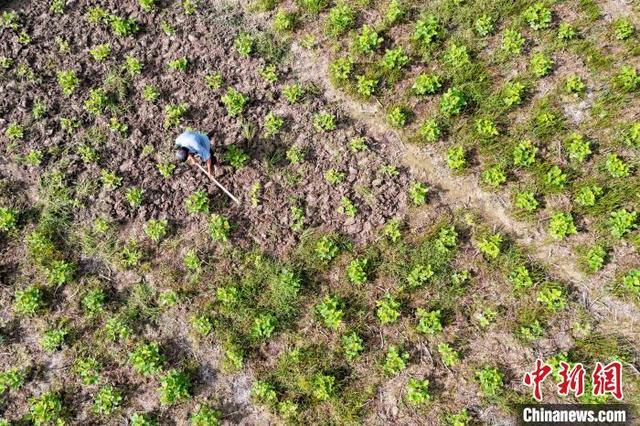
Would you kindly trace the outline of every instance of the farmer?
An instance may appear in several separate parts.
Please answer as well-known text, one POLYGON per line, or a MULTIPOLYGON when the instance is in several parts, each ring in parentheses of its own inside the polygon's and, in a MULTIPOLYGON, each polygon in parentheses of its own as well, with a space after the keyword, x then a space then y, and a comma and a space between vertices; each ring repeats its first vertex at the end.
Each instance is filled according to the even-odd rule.
POLYGON ((177 160, 184 162, 189 158, 193 165, 197 164, 195 156, 199 157, 200 161, 206 162, 207 170, 210 175, 212 175, 212 160, 211 143, 209 137, 203 133, 189 131, 185 131, 177 138, 175 143, 177 147, 176 154, 177 160))

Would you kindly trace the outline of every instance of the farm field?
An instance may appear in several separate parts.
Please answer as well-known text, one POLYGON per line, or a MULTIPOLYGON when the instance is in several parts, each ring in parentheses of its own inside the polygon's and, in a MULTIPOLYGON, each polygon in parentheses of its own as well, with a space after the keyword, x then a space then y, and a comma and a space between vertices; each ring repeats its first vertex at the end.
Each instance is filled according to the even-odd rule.
POLYGON ((540 359, 557 369, 541 386, 545 403, 625 403, 640 408, 640 12, 636 3, 623 1, 323 0, 120 0, 20 0, 0 4, 0 425, 209 425, 228 424, 435 425, 516 424, 516 405, 536 402, 523 380, 540 359), (215 177, 241 200, 237 206, 194 166, 174 160, 174 139, 185 130, 201 131, 212 137, 215 177), (625 398, 596 394, 589 376, 598 363, 621 364, 625 398), (561 363, 582 363, 587 371, 584 395, 560 395, 556 389, 561 363))

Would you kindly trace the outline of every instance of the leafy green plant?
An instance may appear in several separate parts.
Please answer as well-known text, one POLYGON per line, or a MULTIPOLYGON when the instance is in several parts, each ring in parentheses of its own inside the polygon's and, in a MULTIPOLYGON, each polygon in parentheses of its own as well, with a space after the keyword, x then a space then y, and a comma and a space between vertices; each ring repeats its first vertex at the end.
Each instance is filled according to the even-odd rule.
POLYGON ((384 362, 383 367, 384 372, 388 375, 391 376, 397 375, 407 367, 407 363, 409 359, 409 354, 396 346, 391 345, 393 346, 389 346, 384 362))
POLYGON ((582 257, 581 261, 585 266, 587 272, 592 273, 597 272, 603 268, 606 262, 607 258, 607 250, 603 246, 599 245, 595 245, 586 251, 582 257))
POLYGON ((293 84, 287 85, 282 88, 282 92, 284 96, 290 104, 294 104, 298 102, 304 95, 304 90, 300 84, 295 83, 293 84))
POLYGON ((17 224, 18 212, 14 209, 4 207, 0 207, 0 232, 7 232, 13 230, 17 224))
POLYGON ((72 280, 75 272, 75 266, 73 263, 62 260, 53 260, 50 264, 45 267, 46 271, 47 279, 52 285, 60 286, 69 282, 72 280))
POLYGON ((191 426, 217 426, 221 425, 221 421, 222 413, 219 411, 214 409, 210 406, 206 405, 202 405, 192 413, 189 420, 191 426))
POLYGON ((352 360, 356 358, 364 349, 364 343, 361 337, 355 332, 351 332, 342 336, 341 340, 344 353, 347 360, 352 360))
POLYGON ((324 325, 326 327, 332 330, 337 330, 342 323, 344 314, 342 308, 342 303, 337 296, 325 296, 321 302, 317 304, 315 309, 318 316, 324 325))
POLYGON ((292 231, 296 232, 300 232, 304 229, 305 213, 303 207, 293 205, 290 209, 290 217, 291 223, 290 227, 292 231))
POLYGON ((393 243, 399 242, 402 236, 400 229, 401 225, 400 221, 396 219, 392 219, 387 222, 383 228, 382 235, 388 240, 393 243))
POLYGON ((191 381, 189 375, 185 372, 174 369, 170 369, 160 380, 160 386, 159 390, 160 396, 160 402, 165 405, 170 405, 182 400, 188 399, 192 396, 190 395, 191 381))
POLYGON ((9 390, 17 390, 21 388, 24 384, 27 375, 27 371, 20 369, 16 367, 13 367, 0 372, 0 395, 9 390))
POLYGON ((64 424, 65 410, 62 398, 60 394, 54 391, 47 391, 36 397, 29 398, 29 413, 28 418, 37 426, 54 424, 57 425, 64 424))
POLYGON ((418 130, 418 135, 426 142, 435 142, 441 137, 442 131, 438 122, 434 119, 426 119, 422 124, 418 130))
POLYGON ((607 156, 605 164, 607 170, 611 177, 615 178, 619 178, 628 177, 631 173, 631 166, 623 161, 617 154, 612 153, 607 156))
POLYGON ((69 96, 74 93, 76 89, 80 82, 74 70, 61 70, 63 71, 58 71, 57 76, 58 83, 61 88, 64 95, 69 96))
POLYGON ((442 96, 440 100, 440 111, 446 116, 452 116, 459 115, 467 104, 467 102, 463 93, 463 92, 455 88, 449 88, 442 96))
POLYGON ((532 55, 530 64, 532 72, 536 77, 541 78, 547 75, 553 70, 554 62, 549 56, 542 52, 539 52, 532 55))
POLYGON ((566 298, 565 291, 560 285, 556 283, 551 282, 545 284, 538 293, 536 300, 545 306, 545 308, 551 311, 557 311, 561 310, 565 308, 567 302, 566 298))
POLYGON ((485 14, 476 19, 474 25, 474 29, 477 34, 482 37, 486 37, 491 34, 492 34, 495 29, 495 20, 489 15, 485 14))
POLYGON ((346 173, 344 172, 340 172, 335 169, 331 168, 332 169, 328 169, 324 174, 324 177, 326 181, 333 185, 336 185, 342 182, 343 182, 346 177, 346 173))
POLYGON ((603 194, 603 190, 600 186, 594 185, 584 186, 579 188, 574 198, 576 203, 582 206, 591 207, 595 205, 599 197, 603 194))
POLYGON ((543 2, 537 2, 532 5, 524 11, 523 18, 529 25, 533 30, 540 30, 549 28, 551 24, 552 18, 552 14, 550 9, 545 6, 543 2))
POLYGON ((392 127, 397 128, 402 128, 406 126, 409 120, 411 112, 407 108, 403 106, 398 105, 391 108, 387 114, 387 120, 392 127))
POLYGON ((275 135, 279 133, 282 128, 284 124, 284 118, 277 116, 275 113, 271 112, 265 116, 264 124, 265 132, 265 136, 270 137, 275 135))
POLYGON ((125 193, 125 197, 130 206, 134 208, 140 207, 143 201, 144 197, 144 190, 140 188, 136 187, 129 187, 125 193))
POLYGON ((428 48, 441 38, 443 34, 443 28, 435 15, 429 15, 416 21, 415 28, 410 38, 422 48, 428 48))
POLYGON ((111 317, 105 322, 104 330, 108 340, 113 341, 111 342, 123 341, 127 339, 131 336, 132 332, 129 326, 122 318, 118 317, 111 317))
POLYGON ((325 112, 320 112, 314 114, 312 119, 313 125, 316 130, 320 132, 325 132, 337 129, 336 128, 335 116, 331 113, 325 112))
POLYGON ((267 339, 272 335, 276 328, 277 324, 277 320, 273 314, 269 313, 263 313, 254 318, 253 324, 251 330, 251 334, 253 338, 260 339, 267 339))
POLYGON ((438 344, 438 352, 442 361, 445 366, 451 367, 459 362, 459 354, 447 343, 443 342, 443 343, 438 344))
POLYGON ((610 229, 611 235, 615 238, 619 239, 621 238, 630 231, 637 228, 637 212, 633 211, 630 212, 625 209, 621 209, 611 212, 609 222, 610 229))
POLYGON ((578 162, 582 162, 592 154, 591 145, 589 141, 585 140, 583 136, 579 134, 574 132, 565 140, 569 154, 569 158, 578 162))
POLYGON ((16 312, 23 315, 34 315, 44 307, 44 297, 40 288, 33 284, 21 290, 16 290, 14 305, 16 312))
POLYGON ((143 11, 148 12, 152 12, 156 8, 158 0, 138 0, 138 2, 143 11))
POLYGON ((535 193, 532 191, 523 191, 515 194, 514 199, 514 203, 516 207, 524 211, 528 212, 532 212, 538 209, 540 203, 537 199, 535 193))
POLYGON ((457 245, 458 234, 454 226, 444 226, 439 230, 437 239, 435 240, 435 244, 436 250, 442 253, 448 253, 457 245))
POLYGON ((368 280, 367 271, 369 263, 367 258, 361 258, 352 260, 347 268, 347 275, 351 283, 358 285, 362 285, 368 280))
POLYGON ((145 224, 144 229, 145 234, 154 242, 158 243, 167 235, 168 221, 166 220, 161 220, 151 219, 145 224))
POLYGON ((429 380, 425 379, 418 379, 411 377, 408 380, 406 389, 406 397, 408 402, 413 405, 418 405, 423 404, 430 401, 431 397, 429 393, 429 380))
POLYGON ((261 77, 264 80, 269 83, 276 83, 278 80, 277 68, 274 64, 270 64, 259 68, 259 73, 261 77))
POLYGON ((156 167, 161 175, 166 179, 170 177, 174 171, 176 167, 175 163, 170 162, 166 161, 165 162, 161 162, 156 164, 156 167))
POLYGON ((384 15, 384 20, 389 24, 394 24, 400 21, 406 14, 406 10, 400 0, 390 0, 384 15))
POLYGON ((212 214, 209 221, 209 233, 212 239, 219 242, 227 242, 231 231, 231 224, 227 218, 219 214, 212 214))
POLYGON ((352 7, 347 2, 339 2, 332 8, 330 10, 325 21, 327 29, 330 35, 336 37, 341 35, 349 29, 355 24, 356 14, 352 7))
POLYGON ((520 55, 525 44, 526 40, 522 34, 516 30, 511 28, 508 28, 503 31, 501 48, 508 54, 513 56, 520 55))
POLYGON ((615 38, 622 41, 630 38, 635 32, 635 28, 632 22, 627 18, 620 18, 614 22, 614 30, 615 38))
POLYGON ((52 328, 44 332, 39 342, 43 350, 47 352, 54 352, 62 347, 69 332, 65 327, 59 327, 55 328, 52 328))
POLYGON ((560 189, 564 188, 568 180, 568 176, 561 170, 559 166, 553 164, 545 175, 544 180, 545 184, 554 189, 560 189))
POLYGON ((98 288, 99 289, 92 289, 87 292, 81 300, 81 304, 85 312, 91 317, 98 315, 99 313, 103 311, 107 296, 103 290, 98 288))
POLYGON ((492 367, 486 367, 478 371, 477 371, 475 376, 477 381, 479 382, 480 388, 485 395, 489 397, 493 397, 497 395, 498 391, 502 388, 503 384, 503 376, 496 368, 492 367))
POLYGON ((566 22, 562 22, 558 27, 558 31, 557 36, 560 41, 567 42, 576 39, 578 36, 578 30, 575 26, 571 24, 566 22))
MULTIPOLYGON (((151 85, 145 85, 143 88, 142 96, 145 101, 150 102, 157 100, 160 95, 160 93, 157 88, 151 85)), ((169 127, 172 125, 167 125, 164 127, 169 127)), ((182 114, 186 113, 186 111, 182 114)), ((178 123, 179 125, 179 120, 178 123)))
POLYGON ((46 115, 47 111, 47 105, 41 100, 39 99, 35 99, 32 108, 32 114, 35 119, 39 119, 42 118, 46 115))
POLYGON ((441 312, 438 310, 428 311, 422 308, 418 308, 416 312, 416 317, 418 321, 416 327, 416 331, 423 334, 434 334, 442 331, 441 312))
POLYGON ((90 357, 85 358, 79 358, 74 362, 73 369, 74 373, 79 376, 83 384, 88 385, 97 384, 100 378, 99 374, 101 367, 100 363, 94 358, 90 357))
POLYGON ((248 102, 248 98, 243 94, 238 91, 234 88, 230 86, 225 94, 221 99, 227 110, 227 114, 232 117, 234 117, 242 113, 245 107, 248 102))
POLYGON ((525 93, 526 87, 524 83, 517 81, 513 81, 505 84, 502 95, 502 100, 505 106, 510 107, 521 104, 525 93))
POLYGON ((421 182, 413 182, 409 188, 408 194, 410 199, 415 206, 420 206, 424 205, 427 201, 427 197, 429 190, 428 186, 421 182))
POLYGON ((167 65, 171 70, 176 71, 186 72, 187 71, 188 63, 188 59, 185 57, 181 57, 183 58, 179 58, 169 61, 167 65))
POLYGON ((630 291, 637 296, 640 296, 640 268, 636 268, 629 271, 627 273, 623 278, 622 281, 623 286, 627 288, 630 291))
POLYGON ((93 49, 89 50, 90 55, 97 61, 100 62, 108 58, 111 53, 111 48, 110 44, 106 43, 104 44, 100 44, 95 46, 93 49))
POLYGON ((577 230, 574 224, 573 216, 569 213, 563 212, 555 212, 551 217, 549 225, 549 234, 555 239, 561 240, 567 236, 572 235, 577 233, 577 230))
POLYGON ((448 66, 452 68, 462 68, 468 66, 471 62, 470 55, 466 46, 464 45, 459 45, 456 43, 450 43, 447 49, 444 54, 443 58, 443 62, 448 66))
POLYGON ((522 167, 528 167, 534 164, 536 155, 539 151, 538 147, 533 144, 530 140, 523 140, 514 148, 513 153, 513 159, 514 165, 522 167))
POLYGON ((634 67, 625 65, 621 67, 617 74, 615 76, 613 80, 614 84, 620 89, 625 92, 633 92, 637 90, 640 85, 640 77, 634 67))
POLYGON ((249 159, 249 156, 240 148, 233 144, 226 146, 226 151, 224 155, 224 160, 228 162, 236 169, 240 169, 245 166, 249 159))
POLYGON ((410 288, 417 288, 422 286, 429 281, 429 280, 434 274, 432 267, 428 264, 426 265, 418 264, 411 269, 407 276, 407 282, 410 288))
POLYGON ((358 53, 365 54, 372 54, 382 43, 384 39, 379 35, 377 31, 368 25, 366 24, 361 27, 359 34, 355 38, 355 48, 358 53))
POLYGON ((400 317, 400 303, 393 298, 390 293, 387 292, 383 297, 376 302, 376 315, 381 324, 385 325, 393 323, 400 317))
POLYGON ((158 373, 162 368, 164 361, 164 356, 161 355, 159 345, 155 342, 150 342, 148 343, 139 343, 129 355, 129 362, 133 367, 136 372, 145 375, 152 375, 158 373))
POLYGON ((94 115, 97 116, 101 115, 109 105, 111 101, 107 92, 104 88, 98 88, 94 89, 91 89, 89 93, 89 97, 84 101, 83 105, 85 110, 94 115))
POLYGON ((507 178, 502 165, 498 164, 491 166, 484 171, 483 171, 481 175, 483 182, 493 188, 496 188, 506 182, 507 178))
POLYGON ((212 72, 204 76, 204 81, 207 86, 211 89, 213 90, 217 90, 222 86, 223 82, 223 78, 220 72, 212 72))
POLYGON ((428 74, 420 73, 416 78, 412 87, 412 92, 416 95, 421 96, 433 94, 437 93, 442 86, 442 82, 440 77, 435 74, 428 74))
POLYGON ((360 95, 366 99, 370 98, 374 93, 378 85, 379 81, 378 79, 372 76, 366 75, 357 75, 356 78, 356 92, 360 95))
POLYGON ((567 93, 572 94, 580 94, 585 92, 586 88, 586 84, 582 78, 575 74, 571 74, 573 75, 568 76, 564 83, 564 89, 567 93))
POLYGON ((275 31, 282 32, 286 32, 293 31, 296 25, 297 17, 296 13, 292 12, 288 12, 284 10, 279 10, 276 14, 273 19, 273 27, 275 31))
POLYGON ((93 411, 98 414, 104 415, 108 415, 114 412, 121 405, 123 396, 113 385, 109 384, 100 388, 94 398, 93 411))
POLYGON ((389 72, 395 71, 399 70, 409 63, 409 58, 402 46, 400 46, 394 49, 386 49, 380 64, 382 68, 389 72))
POLYGON ((477 243, 478 250, 486 257, 490 259, 494 259, 497 258, 501 251, 501 247, 503 242, 503 237, 499 234, 493 234, 484 237, 480 239, 477 243))
POLYGON ((192 317, 190 321, 191 326, 196 333, 201 336, 208 336, 213 330, 214 325, 210 317, 206 314, 200 314, 192 317))
POLYGON ((102 168, 100 176, 101 181, 104 187, 109 190, 113 190, 120 186, 122 182, 122 178, 116 175, 115 171, 110 171, 102 168))
POLYGON ((189 214, 196 214, 200 213, 209 214, 209 198, 206 192, 201 190, 197 190, 187 197, 185 201, 185 208, 189 214))
POLYGON ((326 263, 330 262, 334 258, 339 254, 340 250, 339 246, 336 243, 333 238, 327 235, 323 235, 317 242, 315 248, 315 253, 318 258, 326 263))
POLYGON ((460 171, 465 169, 467 165, 466 153, 461 145, 460 146, 452 147, 447 151, 447 163, 450 169, 454 171, 460 171))
POLYGON ((353 59, 350 57, 340 57, 330 63, 329 70, 332 82, 336 85, 341 85, 348 81, 349 77, 353 71, 354 65, 353 59))
POLYGON ((318 373, 313 377, 312 384, 312 394, 314 398, 320 401, 325 401, 329 399, 334 395, 335 391, 335 378, 334 376, 318 373))

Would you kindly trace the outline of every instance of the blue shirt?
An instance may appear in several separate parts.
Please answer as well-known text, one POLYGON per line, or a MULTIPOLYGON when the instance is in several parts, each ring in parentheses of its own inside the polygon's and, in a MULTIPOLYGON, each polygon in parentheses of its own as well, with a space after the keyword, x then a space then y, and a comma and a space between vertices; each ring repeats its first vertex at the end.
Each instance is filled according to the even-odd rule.
POLYGON ((186 148, 191 154, 195 154, 203 161, 208 161, 211 155, 211 145, 209 137, 202 133, 197 132, 185 131, 176 139, 176 146, 186 148))

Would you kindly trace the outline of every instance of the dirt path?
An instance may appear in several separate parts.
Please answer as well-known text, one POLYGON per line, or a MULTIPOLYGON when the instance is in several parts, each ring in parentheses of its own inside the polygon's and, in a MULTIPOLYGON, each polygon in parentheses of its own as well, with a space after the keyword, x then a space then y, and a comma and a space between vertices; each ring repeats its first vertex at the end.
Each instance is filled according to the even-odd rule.
POLYGON ((395 160, 412 170, 415 175, 422 178, 437 191, 438 202, 442 207, 454 211, 460 208, 470 209, 481 214, 487 223, 510 234, 517 243, 526 247, 534 260, 544 263, 555 277, 571 285, 583 305, 601 321, 601 326, 614 325, 616 330, 634 341, 640 340, 640 312, 636 305, 610 296, 603 285, 615 277, 615 271, 611 265, 595 277, 588 277, 577 268, 574 254, 569 247, 552 240, 544 230, 542 223, 531 223, 515 220, 509 214, 506 200, 498 194, 485 191, 479 186, 476 175, 456 176, 451 173, 444 159, 428 147, 420 147, 403 141, 400 135, 386 126, 384 116, 379 105, 372 102, 367 104, 356 101, 334 88, 327 77, 328 57, 306 49, 294 42, 292 46, 292 56, 296 60, 290 64, 301 79, 311 81, 322 86, 327 99, 340 104, 352 118, 366 124, 371 135, 380 140, 391 142, 396 150, 395 160))

